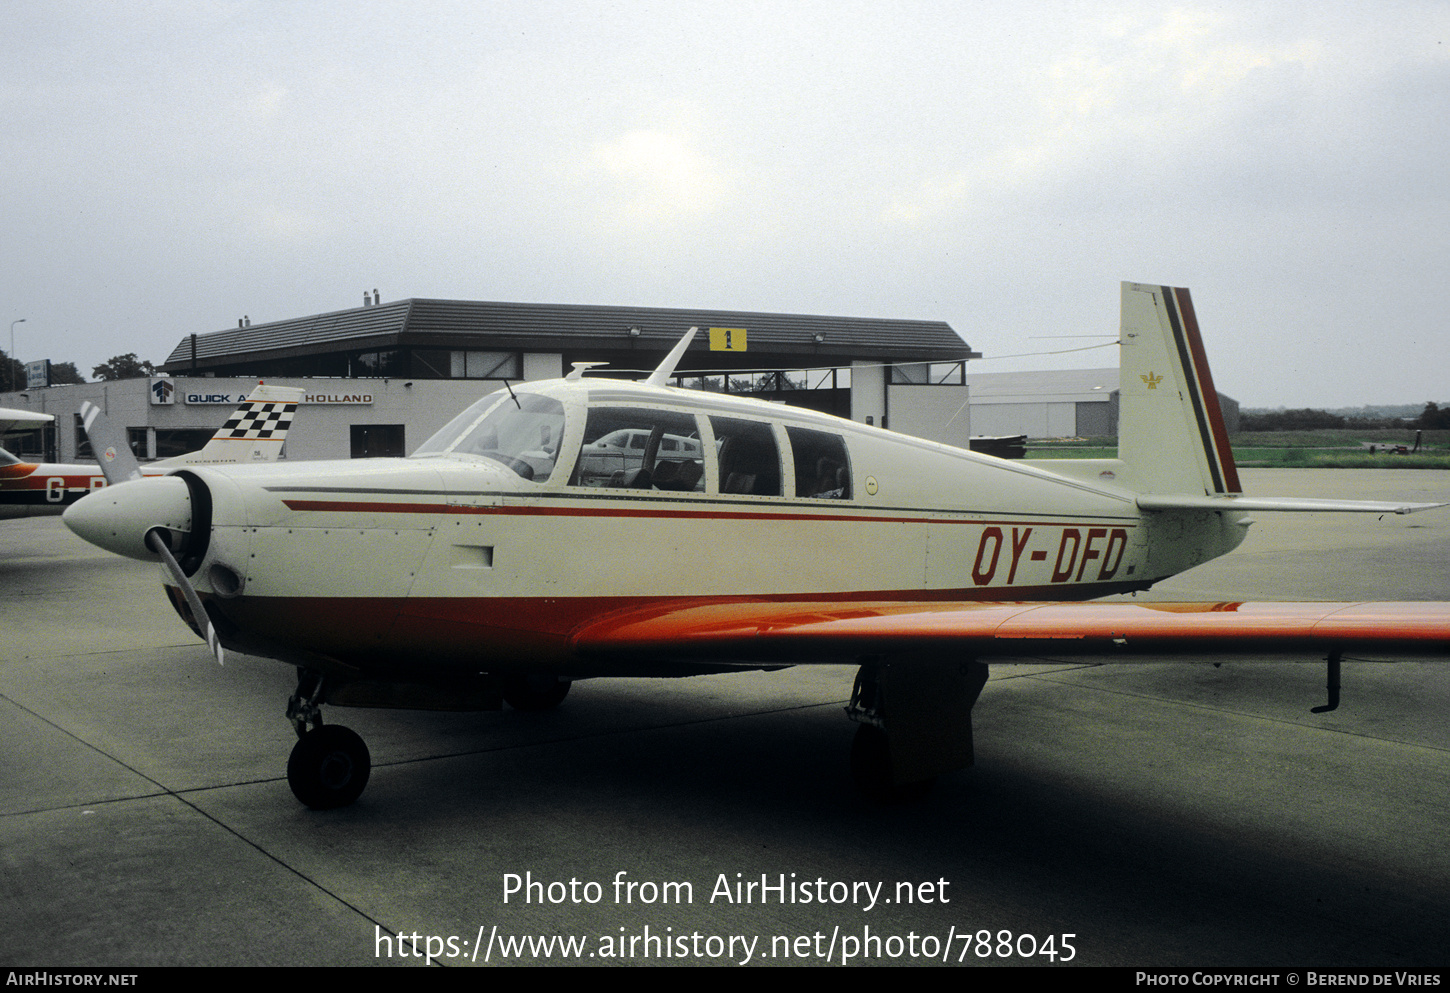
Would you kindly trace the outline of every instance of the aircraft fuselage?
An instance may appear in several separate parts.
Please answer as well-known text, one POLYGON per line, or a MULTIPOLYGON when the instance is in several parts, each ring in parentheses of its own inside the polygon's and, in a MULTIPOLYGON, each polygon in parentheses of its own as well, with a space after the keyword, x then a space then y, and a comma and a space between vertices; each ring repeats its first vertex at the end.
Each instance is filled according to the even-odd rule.
POLYGON ((1137 589, 1232 549, 1243 537, 1236 513, 1145 513, 1108 470, 1088 481, 798 409, 741 398, 599 379, 538 383, 483 399, 410 458, 189 469, 182 474, 210 509, 196 514, 206 547, 191 565, 195 587, 210 603, 227 646, 308 666, 400 675, 442 669, 497 671, 526 667, 582 676, 593 671, 570 651, 570 633, 607 612, 665 601, 792 600, 1074 600, 1137 589))

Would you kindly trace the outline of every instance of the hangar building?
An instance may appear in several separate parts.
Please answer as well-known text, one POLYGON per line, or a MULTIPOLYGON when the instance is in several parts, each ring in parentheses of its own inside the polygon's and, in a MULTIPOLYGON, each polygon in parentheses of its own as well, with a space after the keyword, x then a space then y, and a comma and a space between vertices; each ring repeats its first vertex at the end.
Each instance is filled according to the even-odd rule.
MULTIPOLYGON (((975 435, 1024 435, 1029 438, 1109 437, 1117 436, 1119 407, 1119 371, 1118 367, 1092 369, 991 373, 968 373, 966 379, 970 393, 971 426, 975 435)), ((1237 433, 1239 425, 1239 403, 1220 392, 1219 400, 1227 431, 1237 433)))
POLYGON ((92 457, 76 412, 86 399, 96 403, 128 436, 141 458, 161 458, 198 449, 258 379, 308 391, 287 441, 287 456, 296 459, 363 457, 409 453, 468 404, 504 383, 560 377, 577 362, 607 363, 589 375, 639 377, 653 369, 690 326, 701 330, 677 367, 676 386, 734 392, 816 409, 966 448, 970 433, 965 363, 980 356, 945 322, 699 310, 415 299, 384 303, 367 293, 365 306, 311 316, 186 336, 159 367, 170 377, 60 386, 0 395, 0 405, 55 414, 56 429, 34 443, 50 461, 86 461, 92 457))

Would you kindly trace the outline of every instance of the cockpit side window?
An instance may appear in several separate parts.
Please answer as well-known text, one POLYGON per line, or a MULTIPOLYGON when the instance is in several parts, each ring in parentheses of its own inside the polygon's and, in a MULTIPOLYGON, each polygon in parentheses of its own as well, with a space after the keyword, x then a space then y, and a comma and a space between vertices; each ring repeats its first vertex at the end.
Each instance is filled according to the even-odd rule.
POLYGON ((504 465, 524 479, 539 482, 547 481, 553 473, 564 431, 565 415, 563 405, 554 398, 536 394, 519 393, 498 399, 487 398, 457 417, 416 451, 413 457, 441 454, 478 457, 504 465), (478 417, 487 404, 493 408, 484 416, 478 417))
POLYGON ((824 499, 851 499, 850 463, 844 439, 838 435, 807 428, 787 426, 786 431, 791 447, 795 468, 796 497, 824 499))
POLYGON ((778 496, 782 494, 780 457, 774 434, 767 423, 727 417, 710 416, 710 424, 715 437, 719 461, 720 493, 730 493, 778 496))
POLYGON ((675 411, 622 407, 594 407, 589 410, 583 442, 570 484, 576 486, 663 490, 679 492, 703 492, 705 487, 703 450, 698 426, 693 415, 675 411))

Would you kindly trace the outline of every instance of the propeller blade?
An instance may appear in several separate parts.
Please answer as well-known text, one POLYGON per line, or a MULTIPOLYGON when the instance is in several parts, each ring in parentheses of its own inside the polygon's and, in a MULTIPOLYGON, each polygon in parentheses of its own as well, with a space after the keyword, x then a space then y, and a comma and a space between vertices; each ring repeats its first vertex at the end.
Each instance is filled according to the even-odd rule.
POLYGON ((146 534, 146 544, 159 555, 174 580, 181 589, 197 626, 202 629, 203 636, 219 664, 224 664, 224 652, 214 627, 196 592, 169 548, 161 529, 155 527, 146 534))
POLYGON ((141 478, 142 474, 137 460, 128 445, 110 424, 97 406, 87 401, 80 408, 83 426, 108 484, 112 485, 129 480, 141 478))

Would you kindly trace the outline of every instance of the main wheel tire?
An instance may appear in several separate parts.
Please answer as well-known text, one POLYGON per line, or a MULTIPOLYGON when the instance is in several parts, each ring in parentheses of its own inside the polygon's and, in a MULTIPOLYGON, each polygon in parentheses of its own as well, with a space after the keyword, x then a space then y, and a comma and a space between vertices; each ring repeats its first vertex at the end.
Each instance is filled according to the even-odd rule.
POLYGON ((503 699, 514 709, 522 711, 541 711, 551 709, 559 705, 568 694, 571 683, 550 674, 511 675, 505 679, 502 690, 503 699))
POLYGON ((872 725, 859 724, 854 735, 850 758, 852 778, 859 793, 866 798, 879 802, 888 799, 892 788, 892 779, 888 738, 882 730, 872 725))
POLYGON ((901 803, 920 799, 930 793, 935 783, 935 777, 912 783, 897 783, 893 777, 889 738, 886 732, 874 725, 858 724, 851 750, 851 771, 856 788, 863 797, 877 803, 901 803))
POLYGON ((298 740, 291 753, 288 764, 288 782, 295 796, 307 807, 318 810, 338 808, 352 803, 362 794, 370 775, 370 754, 361 737, 349 729, 336 725, 326 725, 312 730, 298 740))

